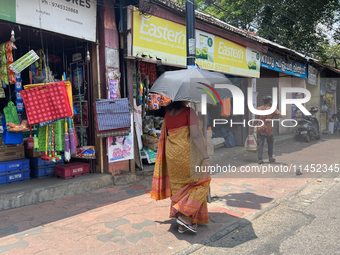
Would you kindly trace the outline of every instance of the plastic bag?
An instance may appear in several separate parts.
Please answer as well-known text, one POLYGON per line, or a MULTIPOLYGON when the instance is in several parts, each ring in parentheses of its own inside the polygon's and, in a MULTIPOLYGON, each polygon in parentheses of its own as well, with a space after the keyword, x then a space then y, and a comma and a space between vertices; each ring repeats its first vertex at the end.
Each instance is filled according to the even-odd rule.
POLYGON ((147 133, 146 134, 150 131, 148 130, 154 129, 154 117, 152 116, 146 116, 144 120, 143 121, 143 133, 147 133))
POLYGON ((12 123, 18 125, 20 125, 19 117, 18 116, 17 109, 13 102, 9 102, 7 107, 5 107, 3 111, 4 111, 5 119, 6 119, 6 123, 12 123))
POLYGON ((160 95, 156 94, 150 94, 148 98, 149 98, 148 103, 148 109, 151 110, 159 110, 160 108, 160 95))

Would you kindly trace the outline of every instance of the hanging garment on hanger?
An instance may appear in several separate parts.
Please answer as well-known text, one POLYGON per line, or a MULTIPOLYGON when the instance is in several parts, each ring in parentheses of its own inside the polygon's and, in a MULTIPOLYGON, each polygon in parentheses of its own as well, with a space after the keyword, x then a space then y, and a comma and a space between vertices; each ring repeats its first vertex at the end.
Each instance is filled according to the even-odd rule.
POLYGON ((9 85, 9 82, 7 72, 7 67, 6 63, 7 61, 6 52, 6 48, 5 43, 1 44, 0 45, 0 79, 3 84, 8 85, 9 85))
POLYGON ((16 79, 14 71, 9 67, 13 62, 12 48, 13 49, 17 49, 15 45, 10 41, 9 41, 5 43, 6 53, 6 57, 7 73, 9 81, 10 84, 14 84, 16 83, 16 79))

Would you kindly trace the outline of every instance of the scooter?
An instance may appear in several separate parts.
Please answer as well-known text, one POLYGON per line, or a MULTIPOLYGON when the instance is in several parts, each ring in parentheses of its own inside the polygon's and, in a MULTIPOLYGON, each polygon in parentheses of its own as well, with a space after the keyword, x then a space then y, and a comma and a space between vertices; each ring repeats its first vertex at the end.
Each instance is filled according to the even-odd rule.
POLYGON ((309 116, 305 116, 304 114, 303 119, 302 119, 298 121, 298 128, 296 138, 298 140, 302 140, 308 142, 312 141, 311 140, 311 139, 320 140, 320 135, 319 122, 315 116, 314 115, 318 112, 318 108, 313 106, 309 112, 313 115, 309 116))

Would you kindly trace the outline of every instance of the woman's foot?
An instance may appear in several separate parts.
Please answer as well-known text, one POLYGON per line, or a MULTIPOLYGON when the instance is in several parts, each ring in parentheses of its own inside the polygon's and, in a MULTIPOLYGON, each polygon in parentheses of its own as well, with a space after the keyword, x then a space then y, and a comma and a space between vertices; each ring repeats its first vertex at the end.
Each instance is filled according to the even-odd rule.
POLYGON ((180 214, 178 217, 177 221, 180 225, 179 232, 184 231, 184 229, 186 229, 196 233, 197 224, 192 224, 189 216, 183 215, 185 214, 180 214))
MULTIPOLYGON (((180 225, 179 224, 178 231, 179 233, 183 233, 189 231, 189 230, 186 226, 180 225)), ((192 224, 193 229, 196 230, 197 228, 197 224, 192 224)))

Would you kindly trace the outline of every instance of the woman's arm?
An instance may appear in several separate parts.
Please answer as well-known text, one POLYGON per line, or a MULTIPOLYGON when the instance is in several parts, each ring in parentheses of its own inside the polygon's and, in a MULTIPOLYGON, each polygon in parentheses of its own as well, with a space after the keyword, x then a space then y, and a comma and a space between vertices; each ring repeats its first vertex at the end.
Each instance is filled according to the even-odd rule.
POLYGON ((204 141, 198 125, 191 125, 190 128, 190 136, 193 142, 198 149, 204 159, 208 158, 209 157, 205 146, 204 141))

